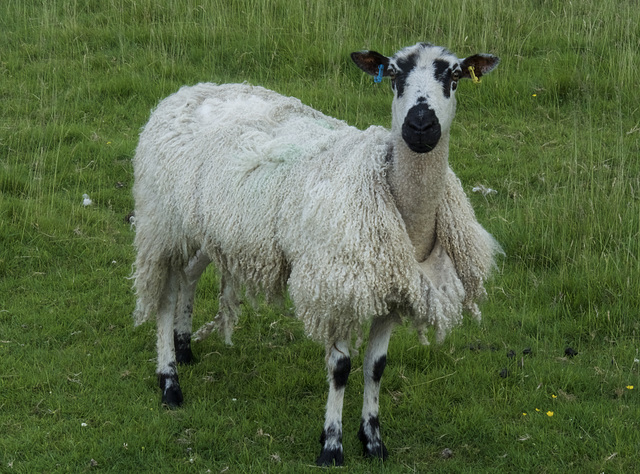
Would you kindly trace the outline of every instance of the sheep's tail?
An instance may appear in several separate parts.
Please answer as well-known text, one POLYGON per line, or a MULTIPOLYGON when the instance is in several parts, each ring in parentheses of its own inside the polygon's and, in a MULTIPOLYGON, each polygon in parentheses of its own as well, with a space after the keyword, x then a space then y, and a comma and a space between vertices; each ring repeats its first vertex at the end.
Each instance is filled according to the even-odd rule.
POLYGON ((450 169, 446 178, 445 196, 438 210, 437 224, 436 229, 438 239, 453 262, 457 273, 464 287, 465 295, 463 306, 468 311, 479 321, 482 315, 476 303, 486 297, 485 282, 496 265, 495 260, 496 254, 504 254, 500 245, 477 221, 472 207, 464 191, 460 181, 450 169))

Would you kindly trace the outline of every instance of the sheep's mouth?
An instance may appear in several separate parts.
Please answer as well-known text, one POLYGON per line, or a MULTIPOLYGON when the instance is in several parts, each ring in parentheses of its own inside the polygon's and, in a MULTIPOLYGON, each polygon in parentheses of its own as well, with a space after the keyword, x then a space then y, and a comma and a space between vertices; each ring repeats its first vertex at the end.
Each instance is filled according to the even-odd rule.
POLYGON ((411 151, 418 153, 427 153, 432 151, 438 144, 440 136, 440 130, 431 134, 417 134, 405 133, 403 129, 403 139, 411 151))
POLYGON ((434 111, 425 104, 418 104, 410 109, 405 118, 402 128, 402 138, 410 149, 417 153, 427 153, 433 150, 437 145, 441 136, 441 127, 438 119, 434 111))

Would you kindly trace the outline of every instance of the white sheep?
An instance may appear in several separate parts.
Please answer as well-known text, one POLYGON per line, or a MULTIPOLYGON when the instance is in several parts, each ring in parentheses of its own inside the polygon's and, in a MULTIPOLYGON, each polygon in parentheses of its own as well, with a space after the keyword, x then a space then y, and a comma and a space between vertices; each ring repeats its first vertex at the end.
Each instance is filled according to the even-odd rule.
POLYGON ((372 322, 364 362, 365 392, 359 436, 366 456, 385 458, 388 453, 379 435, 378 398, 390 335, 395 324, 406 318, 422 335, 428 327, 435 327, 437 341, 461 319, 463 307, 480 319, 476 302, 485 295, 484 285, 500 247, 477 221, 461 185, 447 163, 450 128, 455 112, 455 92, 459 79, 480 77, 495 68, 499 58, 481 53, 462 60, 443 48, 420 42, 389 57, 370 51, 350 55, 361 70, 378 77, 390 77, 394 94, 391 131, 373 125, 364 132, 302 104, 299 100, 245 84, 202 84, 183 88, 160 103, 142 132, 134 160, 136 233, 135 289, 137 294, 136 325, 156 315, 158 330, 158 375, 164 403, 174 407, 183 401, 175 362, 191 362, 191 316, 196 283, 210 261, 221 274, 220 309, 215 321, 228 343, 237 318, 240 296, 264 295, 275 298, 287 289, 309 337, 325 344, 329 391, 318 465, 343 464, 342 409, 344 390, 350 370, 350 341, 366 322, 372 322))

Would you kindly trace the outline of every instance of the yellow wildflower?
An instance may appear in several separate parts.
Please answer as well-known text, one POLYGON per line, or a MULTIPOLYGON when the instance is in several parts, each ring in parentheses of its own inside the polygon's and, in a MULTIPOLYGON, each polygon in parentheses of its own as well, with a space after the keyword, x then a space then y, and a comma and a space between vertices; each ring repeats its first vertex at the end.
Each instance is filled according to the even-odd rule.
POLYGON ((545 414, 547 414, 547 416, 551 417, 555 414, 554 413, 553 411, 549 411, 545 414))

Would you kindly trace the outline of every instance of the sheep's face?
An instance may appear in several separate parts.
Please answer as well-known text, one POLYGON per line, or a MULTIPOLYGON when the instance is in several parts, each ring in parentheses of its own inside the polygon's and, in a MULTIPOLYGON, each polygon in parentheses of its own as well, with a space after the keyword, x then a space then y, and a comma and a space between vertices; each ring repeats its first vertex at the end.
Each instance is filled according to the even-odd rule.
POLYGON ((432 151, 440 140, 441 134, 449 131, 455 112, 456 105, 455 90, 461 75, 459 59, 442 48, 420 44, 402 50, 390 59, 388 68, 395 97, 392 106, 392 127, 395 132, 400 132, 403 139, 411 150, 418 153, 424 153, 432 151))
POLYGON ((424 43, 420 43, 403 49, 390 58, 373 51, 352 53, 351 57, 358 66, 366 72, 379 78, 390 77, 394 96, 392 108, 392 130, 394 134, 400 135, 408 147, 416 153, 428 153, 436 147, 443 133, 448 133, 455 114, 456 103, 455 94, 459 80, 463 78, 481 77, 497 66, 499 59, 495 56, 480 54, 464 59, 459 59, 444 48, 424 43))

